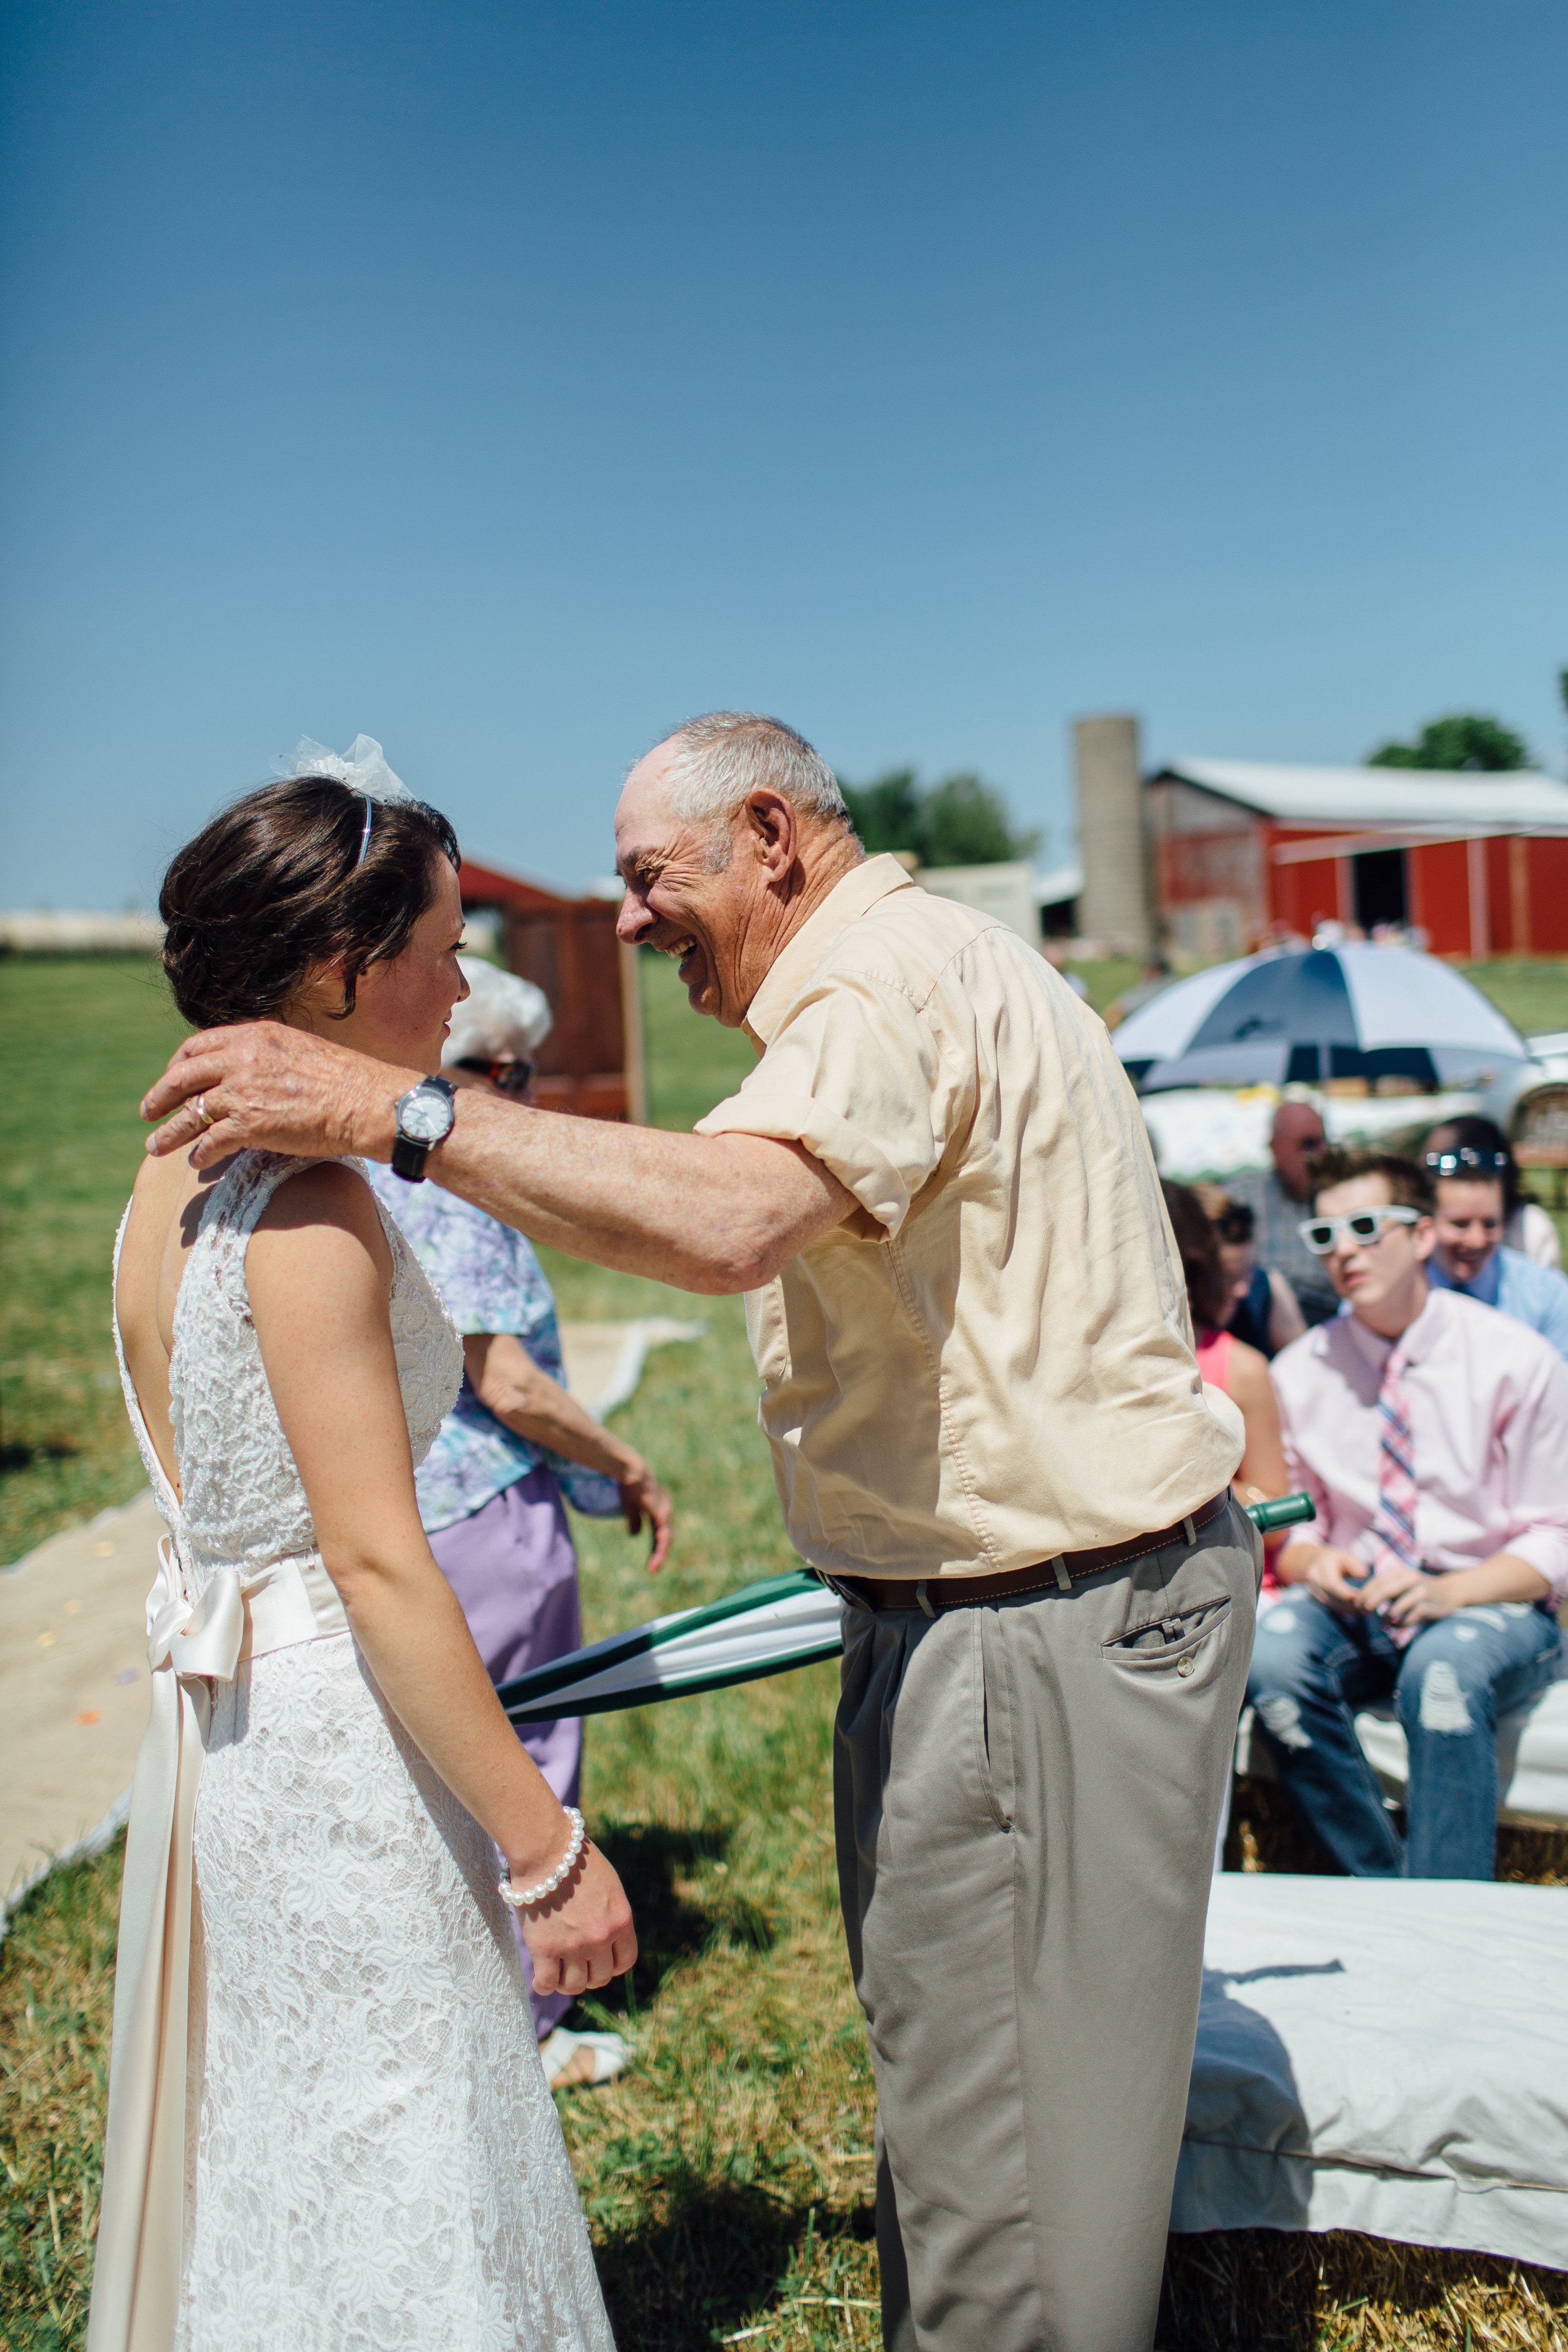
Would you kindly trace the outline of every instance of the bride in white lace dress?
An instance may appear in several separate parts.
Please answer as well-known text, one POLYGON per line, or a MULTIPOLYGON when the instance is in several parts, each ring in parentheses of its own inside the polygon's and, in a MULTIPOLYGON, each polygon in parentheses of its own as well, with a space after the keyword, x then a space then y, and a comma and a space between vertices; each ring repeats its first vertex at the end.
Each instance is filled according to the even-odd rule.
MULTIPOLYGON (((509 1727, 421 1528, 412 1476, 459 1386, 461 1346, 412 1253, 353 1162, 306 1162, 247 1152, 200 1176, 182 1158, 147 1162, 116 1244, 116 1332, 130 1412, 172 1538, 149 1608, 154 1715, 137 1774, 122 1909, 104 2191, 89 2352, 612 2352, 608 2325, 498 1884, 498 1845, 516 1892, 571 1871, 521 1917, 541 1990, 602 1985, 636 1956, 629 1911, 613 1871, 564 1813, 509 1727)), ((165 883, 166 960, 182 1009, 196 1022, 269 1014, 337 1036, 400 1066, 434 1068, 461 982, 456 845, 443 819, 406 799, 371 799, 331 774, 269 787, 225 814, 175 860, 165 883)))

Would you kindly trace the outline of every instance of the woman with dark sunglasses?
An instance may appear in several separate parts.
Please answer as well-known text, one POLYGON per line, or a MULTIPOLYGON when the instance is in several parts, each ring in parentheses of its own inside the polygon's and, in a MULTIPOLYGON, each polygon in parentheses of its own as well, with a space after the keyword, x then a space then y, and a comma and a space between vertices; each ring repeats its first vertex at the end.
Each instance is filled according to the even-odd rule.
MULTIPOLYGON (((671 1502, 647 1463, 566 1391, 553 1294, 525 1236, 435 1183, 410 1185, 379 1162, 370 1168, 371 1182, 414 1248, 462 1338, 465 1375, 460 1393, 417 1477, 418 1502, 432 1553, 458 1596, 481 1658, 498 1685, 581 1646, 577 1560, 563 1502, 595 1517, 622 1515, 634 1536, 646 1525, 651 1537, 649 1573, 661 1568, 671 1541, 671 1502)), ((466 954, 458 959, 469 992, 453 1010, 441 1070, 452 1086, 530 1100, 536 1050, 552 1025, 544 994, 529 982, 466 954)), ((573 1997, 558 1993, 531 1996, 551 2087, 608 2080, 625 2065, 626 2047, 618 2035, 571 2032, 562 2023, 573 1997)), ((582 1772, 582 1720, 571 1717, 521 1727, 517 1735, 563 1805, 577 1803, 582 1772)))
POLYGON ((1241 1411, 1246 1431, 1246 1450, 1233 1479, 1236 1494, 1245 1503, 1260 1502, 1287 1492, 1288 1484, 1276 1402, 1265 1360, 1225 1324, 1230 1296, 1222 1265, 1215 1225, 1205 1213, 1196 1190, 1162 1179, 1162 1191, 1184 1272, 1198 1370, 1205 1382, 1226 1393, 1241 1411))
POLYGON ((1256 1216, 1250 1204, 1234 1199, 1219 1185, 1197 1184, 1193 1189, 1213 1225, 1229 1303, 1222 1327, 1245 1345, 1270 1360, 1308 1328, 1291 1285, 1279 1269, 1256 1264, 1256 1216))

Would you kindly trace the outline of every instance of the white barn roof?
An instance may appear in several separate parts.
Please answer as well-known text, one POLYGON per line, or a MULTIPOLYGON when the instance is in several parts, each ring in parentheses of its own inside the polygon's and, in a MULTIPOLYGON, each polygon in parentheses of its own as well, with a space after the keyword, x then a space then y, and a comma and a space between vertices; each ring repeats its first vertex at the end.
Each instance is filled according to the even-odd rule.
POLYGON ((1283 823, 1395 826, 1413 829, 1526 831, 1539 829, 1568 831, 1568 784, 1535 772, 1432 772, 1370 767, 1338 768, 1179 758, 1157 770, 1157 777, 1185 781, 1283 823))

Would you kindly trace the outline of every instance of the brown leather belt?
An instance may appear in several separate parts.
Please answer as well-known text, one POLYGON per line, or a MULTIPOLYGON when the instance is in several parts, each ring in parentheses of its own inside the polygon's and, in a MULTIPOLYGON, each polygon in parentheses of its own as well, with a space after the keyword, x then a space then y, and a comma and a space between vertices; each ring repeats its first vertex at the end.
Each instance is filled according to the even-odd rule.
POLYGON ((1130 1562, 1179 1541, 1189 1543, 1222 1513, 1232 1497, 1228 1486, 1188 1517, 1168 1527, 1117 1544, 1065 1553, 1053 1559, 999 1575, 920 1580, 824 1576, 823 1580, 845 1598, 879 1611, 920 1611, 928 1615, 1054 1587, 1067 1591, 1075 1583, 1111 1567, 1130 1562))

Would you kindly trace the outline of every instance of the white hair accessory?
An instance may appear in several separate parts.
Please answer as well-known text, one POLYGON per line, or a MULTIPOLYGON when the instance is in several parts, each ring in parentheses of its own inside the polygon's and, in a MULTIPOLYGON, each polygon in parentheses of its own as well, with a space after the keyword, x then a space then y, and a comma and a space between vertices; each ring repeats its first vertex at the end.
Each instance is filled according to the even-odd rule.
POLYGON ((274 761, 275 772, 282 778, 319 775, 339 781, 364 798, 365 817, 356 866, 363 862, 368 849, 375 803, 410 802, 415 797, 385 761, 381 742, 360 732, 344 755, 337 754, 313 739, 301 737, 296 745, 292 767, 281 760, 274 761))
POLYGON ((552 1017, 548 999, 533 983, 475 957, 462 954, 458 961, 471 991, 468 998, 452 1008, 449 1035, 442 1051, 443 1065, 449 1066, 467 1059, 529 1059, 551 1029, 552 1017))

